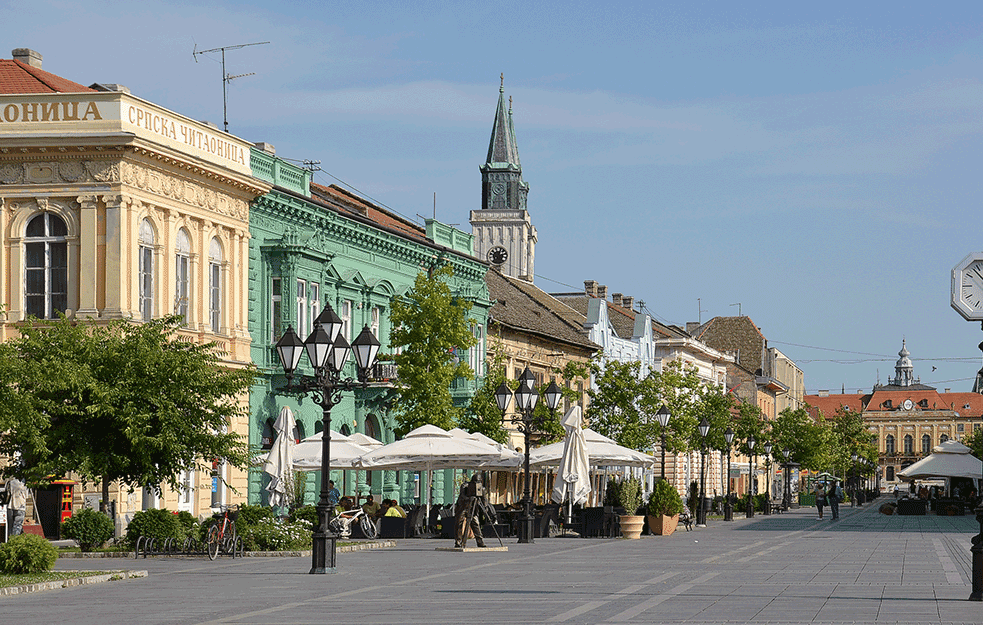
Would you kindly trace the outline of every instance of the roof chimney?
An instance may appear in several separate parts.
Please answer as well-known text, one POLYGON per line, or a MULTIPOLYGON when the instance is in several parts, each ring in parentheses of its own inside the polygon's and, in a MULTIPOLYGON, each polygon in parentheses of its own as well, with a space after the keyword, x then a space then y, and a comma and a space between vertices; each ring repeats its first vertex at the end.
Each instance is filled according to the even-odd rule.
POLYGON ((617 306, 622 306, 622 294, 620 293, 612 293, 612 303, 617 306))
POLYGON ((702 325, 698 322, 686 322, 686 332, 691 335, 702 325))
POLYGON ((597 297, 606 300, 607 298, 607 286, 603 285, 599 285, 597 289, 597 297))
POLYGON ((819 397, 829 397, 829 390, 823 389, 824 390, 819 390, 817 394, 818 394, 819 397))
POLYGON ((42 62, 43 58, 41 54, 33 50, 26 48, 17 48, 12 51, 12 56, 14 60, 19 61, 27 65, 40 69, 42 68, 42 62))
POLYGON ((584 280, 585 292, 588 296, 593 297, 597 297, 597 291, 598 285, 597 281, 591 280, 584 280))
POLYGON ((626 296, 628 295, 622 297, 622 306, 627 309, 634 311, 633 305, 634 301, 633 296, 626 296))

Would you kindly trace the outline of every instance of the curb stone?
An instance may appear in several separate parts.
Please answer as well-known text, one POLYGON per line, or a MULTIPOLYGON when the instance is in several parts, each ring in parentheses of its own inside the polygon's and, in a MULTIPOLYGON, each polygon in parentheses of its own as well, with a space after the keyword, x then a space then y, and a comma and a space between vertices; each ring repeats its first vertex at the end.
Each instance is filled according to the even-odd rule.
MULTIPOLYGON (((123 558, 130 559, 134 558, 139 559, 140 556, 135 556, 133 550, 124 552, 68 552, 59 554, 59 559, 67 559, 74 558, 78 559, 123 558)), ((338 546, 337 552, 353 552, 374 549, 396 547, 396 540, 381 540, 380 541, 360 543, 338 546)), ((301 550, 299 551, 245 551, 242 557, 311 557, 311 550, 301 550)), ((180 554, 168 557, 195 557, 180 554)), ((150 558, 162 557, 151 555, 150 558)))
POLYGON ((149 573, 145 570, 117 570, 95 575, 88 575, 72 578, 39 583, 5 587, 0 588, 0 596, 7 596, 63 588, 114 581, 125 579, 147 577, 149 573))

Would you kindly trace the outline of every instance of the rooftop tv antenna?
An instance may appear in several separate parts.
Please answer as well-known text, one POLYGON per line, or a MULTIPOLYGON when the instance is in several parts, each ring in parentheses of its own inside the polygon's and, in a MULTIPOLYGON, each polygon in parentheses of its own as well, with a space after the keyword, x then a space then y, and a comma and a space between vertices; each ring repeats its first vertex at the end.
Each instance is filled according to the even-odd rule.
POLYGON ((227 107, 227 84, 235 79, 256 74, 254 72, 235 75, 226 74, 225 55, 226 50, 238 49, 250 46, 269 44, 270 41, 253 43, 221 47, 207 50, 198 51, 195 44, 193 52, 193 57, 197 64, 197 59, 198 55, 219 51, 221 52, 222 58, 221 62, 222 66, 223 98, 223 119, 225 132, 228 132, 227 107))

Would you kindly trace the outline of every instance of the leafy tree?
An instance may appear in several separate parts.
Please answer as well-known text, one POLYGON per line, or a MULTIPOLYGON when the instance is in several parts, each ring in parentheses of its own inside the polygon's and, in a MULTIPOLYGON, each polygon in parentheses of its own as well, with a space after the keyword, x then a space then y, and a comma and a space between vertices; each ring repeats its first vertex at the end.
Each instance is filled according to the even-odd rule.
POLYGON ((826 451, 829 446, 822 442, 827 439, 823 431, 826 427, 824 423, 817 423, 805 408, 792 409, 787 407, 778 416, 772 425, 773 453, 776 459, 784 460, 781 450, 787 447, 790 451, 789 460, 800 464, 803 468, 817 470, 825 464, 826 451))
POLYGON ((470 348, 476 341, 471 328, 473 322, 469 317, 471 302, 453 295, 446 280, 454 274, 452 268, 446 265, 428 273, 418 273, 413 289, 404 296, 393 298, 390 317, 393 328, 390 340, 391 346, 403 348, 394 358, 399 370, 398 383, 393 403, 397 435, 401 436, 421 425, 432 424, 447 429, 455 427, 462 409, 454 405, 450 389, 455 378, 473 379, 474 375, 468 364, 462 359, 458 359, 455 352, 470 348))
POLYGON ((593 429, 603 435, 613 439, 621 445, 634 449, 650 449, 652 445, 652 433, 647 421, 646 409, 640 404, 644 386, 650 383, 646 377, 641 377, 639 361, 621 362, 612 360, 602 363, 595 359, 591 364, 594 375, 594 385, 588 392, 590 399, 587 417, 593 429))
POLYGON ((3 469, 35 483, 74 471, 82 480, 102 480, 104 497, 111 481, 154 488, 165 482, 177 489, 179 473, 211 459, 223 460, 236 467, 246 468, 249 462, 248 445, 238 434, 226 431, 228 425, 249 413, 241 399, 255 377, 254 368, 233 369, 223 366, 213 346, 174 338, 181 319, 173 316, 139 324, 119 320, 104 327, 64 319, 27 324, 19 328, 22 336, 0 346, 0 455, 20 454, 21 462, 3 469))
POLYGON ((499 409, 494 395, 496 390, 506 379, 505 368, 499 365, 488 368, 481 387, 477 391, 462 414, 459 421, 459 427, 470 432, 479 432, 500 443, 504 444, 508 442, 509 434, 503 424, 503 415, 499 409))
POLYGON ((977 428, 969 435, 963 438, 961 441, 964 445, 970 447, 972 455, 979 459, 983 460, 983 428, 977 428))
POLYGON ((871 443, 871 436, 860 413, 840 407, 829 423, 830 428, 831 452, 830 465, 842 474, 852 466, 852 455, 861 456, 873 462, 877 461, 877 451, 871 443))

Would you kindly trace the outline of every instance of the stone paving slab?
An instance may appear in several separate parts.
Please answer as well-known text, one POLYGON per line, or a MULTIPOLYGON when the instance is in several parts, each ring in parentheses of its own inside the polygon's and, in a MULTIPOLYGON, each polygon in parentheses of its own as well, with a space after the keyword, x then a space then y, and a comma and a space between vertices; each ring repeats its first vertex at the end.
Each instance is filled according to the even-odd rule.
POLYGON ((139 562, 150 573, 147 579, 0 599, 0 614, 13 620, 44 614, 46 621, 78 624, 123 622, 137 614, 141 623, 242 624, 349 622, 361 625, 459 623, 507 625, 522 623, 781 623, 785 625, 832 623, 983 624, 983 603, 966 601, 971 590, 968 552, 971 537, 979 530, 973 517, 885 517, 874 506, 841 509, 842 521, 817 520, 814 509, 803 508, 784 514, 727 522, 712 520, 707 528, 632 541, 601 539, 539 539, 533 544, 508 543, 509 552, 450 553, 433 550, 454 544, 448 540, 401 540, 388 549, 339 554, 336 575, 309 576, 310 557, 207 561, 159 559, 139 562))

